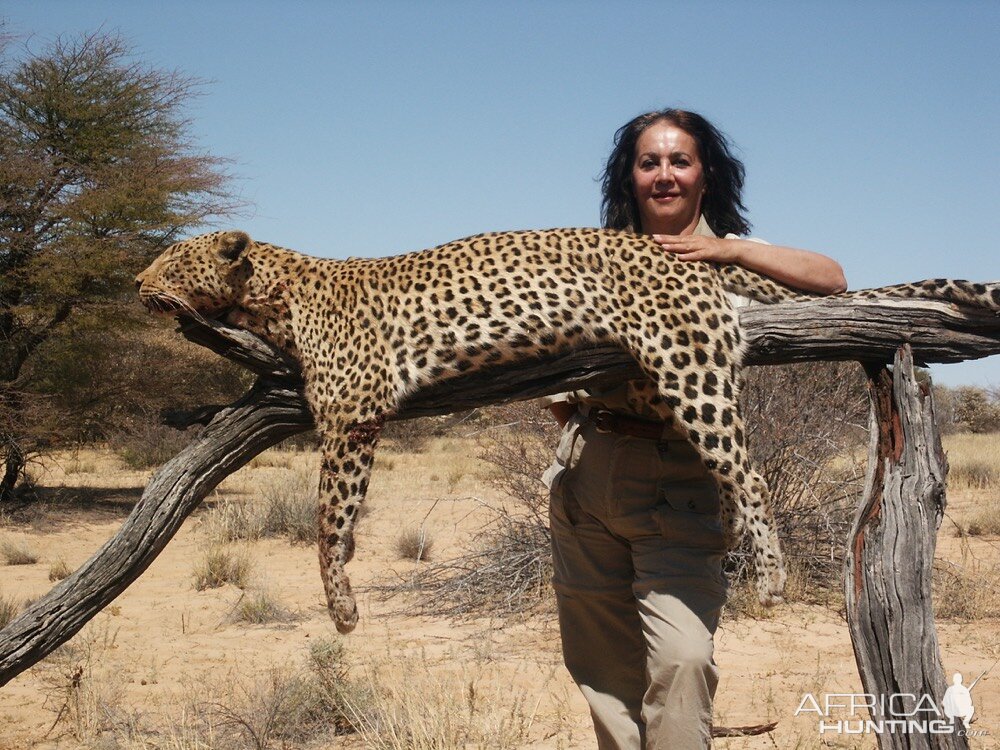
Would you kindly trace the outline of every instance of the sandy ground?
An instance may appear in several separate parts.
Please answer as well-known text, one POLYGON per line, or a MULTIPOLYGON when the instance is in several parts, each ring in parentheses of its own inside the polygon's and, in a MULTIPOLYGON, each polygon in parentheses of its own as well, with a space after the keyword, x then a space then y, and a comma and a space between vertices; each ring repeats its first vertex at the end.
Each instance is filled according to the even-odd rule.
MULTIPOLYGON (((209 705, 274 669, 304 663, 311 643, 337 637, 323 606, 315 549, 276 538, 252 543, 253 585, 270 591, 297 618, 291 622, 267 625, 232 624, 228 618, 243 592, 233 586, 195 591, 191 571, 205 548, 205 530, 199 526, 214 503, 241 499, 281 472, 309 472, 316 460, 310 454, 270 453, 227 480, 182 529, 146 573, 74 639, 75 649, 49 658, 0 689, 0 748, 150 747, 195 748, 161 732, 156 741, 128 745, 127 728, 117 731, 118 743, 88 735, 88 726, 100 723, 101 706, 112 706, 119 725, 183 725, 185 705, 209 705), (89 705, 73 707, 78 720, 69 720, 67 687, 77 666, 86 666, 89 705)), ((360 594, 361 620, 356 632, 342 640, 353 673, 368 674, 373 665, 405 682, 448 671, 500 704, 506 701, 525 724, 523 747, 595 748, 586 705, 561 665, 557 628, 551 607, 512 623, 482 619, 460 623, 440 618, 408 616, 405 598, 382 602, 363 589, 392 570, 404 575, 418 563, 400 560, 393 547, 400 531, 424 524, 434 541, 433 557, 442 560, 466 546, 482 526, 482 503, 500 502, 481 480, 472 448, 458 440, 441 441, 427 454, 385 453, 373 480, 350 575, 360 594)), ((770 736, 717 740, 718 748, 875 747, 873 739, 819 734, 816 715, 793 716, 805 694, 861 692, 846 625, 836 608, 791 603, 757 619, 727 619, 718 632, 716 656, 722 675, 715 708, 718 725, 741 725, 777 721, 778 727, 770 736)), ((40 555, 37 564, 0 567, 0 594, 20 600, 35 598, 50 590, 49 567, 60 559, 75 569, 116 531, 149 474, 125 471, 108 453, 85 452, 54 459, 36 473, 43 486, 100 489, 86 506, 54 503, 35 518, 0 527, 0 538, 25 540, 40 555)), ((1000 660, 1000 620, 939 623, 945 670, 965 674, 967 682, 1000 660)), ((960 541, 947 521, 940 535, 940 556, 985 571, 983 586, 996 588, 1000 543, 995 537, 960 541)), ((1000 665, 975 686, 977 748, 1000 748, 1000 665)), ((951 492, 950 516, 957 522, 991 494, 987 490, 951 492)), ((325 739, 314 747, 360 747, 357 737, 325 739)))

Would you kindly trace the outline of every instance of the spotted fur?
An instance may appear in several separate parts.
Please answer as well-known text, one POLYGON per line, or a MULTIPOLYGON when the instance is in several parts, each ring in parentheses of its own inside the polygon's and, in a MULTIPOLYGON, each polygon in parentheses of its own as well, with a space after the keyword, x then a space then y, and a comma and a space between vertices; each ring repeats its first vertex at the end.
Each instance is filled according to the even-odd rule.
MULTIPOLYGON (((727 542, 734 544, 745 528, 750 531, 760 599, 769 605, 780 601, 786 577, 765 481, 749 466, 745 433, 737 404, 742 345, 738 319, 725 292, 733 292, 769 303, 803 296, 767 278, 739 267, 677 260, 644 237, 605 230, 561 229, 478 235, 421 252, 380 259, 322 260, 253 240, 243 232, 215 232, 174 244, 137 278, 141 299, 152 311, 220 316, 265 338, 300 362, 305 381, 305 393, 322 441, 319 520, 320 565, 330 613, 340 631, 349 632, 356 625, 357 611, 344 566, 353 552, 353 526, 366 493, 375 450, 384 421, 410 391, 455 374, 568 349, 596 341, 613 343, 630 351, 655 386, 663 418, 682 427, 719 485, 727 542)), ((840 295, 851 297, 923 297, 1000 309, 1000 285, 977 285, 961 281, 935 280, 840 295)))

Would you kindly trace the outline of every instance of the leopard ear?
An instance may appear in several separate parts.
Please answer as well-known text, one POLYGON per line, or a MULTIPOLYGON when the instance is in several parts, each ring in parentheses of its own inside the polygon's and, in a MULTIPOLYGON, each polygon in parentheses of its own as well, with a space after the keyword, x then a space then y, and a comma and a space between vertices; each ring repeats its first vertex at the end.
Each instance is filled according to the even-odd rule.
POLYGON ((251 241, 250 237, 247 233, 240 231, 229 231, 220 235, 217 241, 219 255, 223 258, 229 261, 235 261, 239 258, 249 245, 251 241))

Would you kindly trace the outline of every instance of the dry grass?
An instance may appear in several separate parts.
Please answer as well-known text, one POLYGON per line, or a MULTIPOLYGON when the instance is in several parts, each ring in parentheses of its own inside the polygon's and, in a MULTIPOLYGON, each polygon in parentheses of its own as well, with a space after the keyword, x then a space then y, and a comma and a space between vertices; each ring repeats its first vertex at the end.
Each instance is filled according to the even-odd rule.
POLYGON ((318 476, 310 469, 299 467, 270 474, 256 485, 254 496, 248 499, 227 501, 215 506, 202 520, 201 527, 212 543, 223 544, 241 541, 255 541, 265 537, 285 536, 292 544, 313 544, 316 538, 318 476))
MULTIPOLYGON (((839 586, 818 586, 806 570, 800 567, 793 560, 786 566, 787 580, 784 595, 785 603, 803 603, 823 606, 827 608, 836 609, 843 603, 843 592, 839 586)), ((778 618, 784 614, 781 607, 766 607, 760 603, 754 579, 742 578, 734 583, 730 589, 723 610, 723 617, 727 619, 748 618, 754 620, 762 620, 778 618)))
POLYGON ((422 525, 420 528, 412 528, 404 531, 397 537, 395 545, 396 551, 401 559, 413 560, 418 562, 430 560, 433 548, 433 539, 422 525))
POLYGON ((83 455, 78 450, 62 463, 63 470, 66 475, 89 474, 95 473, 98 469, 98 464, 91 456, 83 455))
POLYGON ((1000 436, 995 433, 980 434, 966 433, 958 433, 944 436, 943 441, 949 464, 948 480, 953 486, 966 487, 974 489, 988 489, 1000 486, 1000 436))
POLYGON ((318 487, 318 472, 301 467, 293 471, 285 472, 262 484, 259 494, 263 527, 265 536, 286 536, 291 543, 312 544, 316 540, 317 528, 318 487))
POLYGON ((340 642, 321 639, 312 645, 305 666, 283 665, 250 675, 228 673, 221 681, 203 680, 189 686, 181 705, 173 707, 171 715, 154 715, 127 707, 122 689, 126 677, 113 657, 116 634, 105 625, 91 626, 48 658, 40 668, 50 710, 56 715, 48 739, 56 739, 68 734, 88 747, 121 750, 269 750, 314 747, 316 741, 352 731, 344 705, 348 698, 358 705, 367 704, 363 694, 348 677, 340 642))
POLYGON ((0 630, 4 627, 16 617, 20 610, 20 607, 15 598, 7 595, 0 594, 0 630))
POLYGON ((967 517, 965 532, 971 536, 1000 536, 1000 498, 994 496, 983 500, 967 517))
POLYGON ((232 584, 242 589, 247 587, 253 565, 250 552, 247 548, 239 546, 213 544, 206 549, 201 559, 197 562, 193 573, 194 585, 197 590, 220 587, 226 584, 232 584))
POLYGON ((259 625, 287 623, 298 619, 295 613, 286 608, 275 594, 266 588, 262 588, 244 592, 233 608, 227 620, 234 623, 253 624, 259 625))
POLYGON ((939 560, 934 569, 933 586, 934 613, 936 618, 963 621, 970 621, 996 617, 1000 617, 1000 591, 995 583, 1000 577, 1000 566, 971 562, 959 564, 939 560))
POLYGON ((263 519, 258 505, 250 501, 241 501, 235 500, 222 502, 211 509, 200 521, 200 527, 212 544, 225 544, 255 541, 264 536, 263 519))
POLYGON ((5 561, 7 565, 29 565, 37 563, 39 559, 37 552, 24 540, 13 538, 6 538, 0 542, 0 555, 5 561))
POLYGON ((67 563, 61 558, 51 564, 48 573, 48 579, 50 582, 54 582, 65 579, 67 577, 73 572, 67 563))
POLYGON ((110 627, 107 620, 103 618, 90 624, 78 635, 51 654, 41 665, 40 672, 47 707, 56 715, 51 728, 71 735, 75 739, 81 741, 93 740, 123 724, 128 724, 127 713, 123 708, 123 696, 124 674, 107 660, 107 654, 115 649, 118 632, 110 627))
POLYGON ((492 670, 482 663, 473 664, 458 671, 434 667, 423 660, 397 659, 392 662, 374 666, 368 669, 366 704, 347 703, 351 720, 366 747, 376 750, 454 750, 477 747, 501 749, 527 747, 539 705, 527 701, 523 692, 511 689, 511 676, 492 670))

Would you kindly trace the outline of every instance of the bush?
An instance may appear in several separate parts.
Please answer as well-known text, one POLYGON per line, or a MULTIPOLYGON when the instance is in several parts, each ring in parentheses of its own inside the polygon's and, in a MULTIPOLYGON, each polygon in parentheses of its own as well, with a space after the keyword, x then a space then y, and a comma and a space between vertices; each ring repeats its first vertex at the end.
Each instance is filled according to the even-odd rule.
POLYGON ((327 736, 345 734, 353 731, 353 725, 348 716, 347 702, 367 705, 366 690, 359 689, 349 677, 343 659, 343 648, 335 641, 321 640, 313 643, 305 668, 275 667, 251 682, 237 681, 224 701, 201 707, 209 715, 214 735, 228 747, 253 748, 257 750, 295 746, 327 736))
POLYGON ((966 426, 968 430, 974 433, 981 433, 994 432, 1000 430, 1000 403, 984 389, 970 386, 965 386, 954 389, 953 394, 955 419, 966 426))
MULTIPOLYGON (((779 534, 789 568, 795 568, 805 581, 824 587, 839 580, 843 559, 843 546, 863 487, 865 468, 856 458, 868 440, 868 406, 864 373, 856 363, 819 362, 792 365, 745 368, 741 410, 746 427, 752 466, 768 483, 779 534)), ((730 557, 727 564, 731 580, 740 581, 754 577, 747 539, 730 557)))
MULTIPOLYGON (((863 373, 854 363, 821 363, 746 369, 742 406, 754 467, 769 483, 775 515, 789 567, 802 583, 788 591, 813 592, 839 579, 843 556, 843 545, 862 487, 864 470, 851 458, 867 441, 867 404, 863 373)), ((432 564, 412 573, 407 580, 376 585, 375 590, 383 597, 419 590, 421 612, 456 616, 471 616, 483 613, 510 615, 529 610, 551 599, 551 554, 547 514, 548 493, 540 477, 551 461, 560 428, 538 403, 517 403, 487 410, 481 419, 480 458, 489 465, 484 479, 512 499, 512 506, 495 509, 476 546, 455 559, 432 564)), ((735 588, 754 578, 748 540, 727 559, 727 569, 735 588)))
POLYGON ((483 479, 512 498, 512 506, 485 507, 488 518, 475 543, 457 558, 423 566, 404 581, 386 581, 372 587, 384 600, 401 593, 419 591, 418 613, 470 618, 486 612, 492 615, 511 616, 535 609, 540 603, 553 601, 550 583, 552 572, 547 513, 548 495, 540 476, 550 461, 559 427, 537 403, 522 402, 482 410, 478 417, 480 459, 489 465, 483 479))

